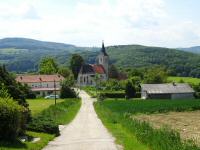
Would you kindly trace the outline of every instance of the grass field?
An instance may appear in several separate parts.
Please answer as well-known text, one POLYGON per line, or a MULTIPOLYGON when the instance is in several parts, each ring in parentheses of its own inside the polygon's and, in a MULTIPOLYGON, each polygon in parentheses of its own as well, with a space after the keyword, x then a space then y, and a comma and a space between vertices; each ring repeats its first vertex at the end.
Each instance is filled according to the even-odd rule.
MULTIPOLYGON (((31 109, 31 114, 34 116, 41 112, 43 110, 47 108, 51 105, 55 104, 55 101, 52 99, 47 99, 49 100, 45 99, 31 99, 27 100, 27 101, 29 105, 30 111, 31 109)), ((59 99, 58 98, 57 103, 63 102, 65 100, 61 99, 59 99)))
POLYGON ((175 82, 179 83, 177 82, 183 81, 183 82, 196 85, 200 84, 200 79, 199 78, 185 77, 168 77, 168 81, 173 82, 175 82))
POLYGON ((104 124, 108 129, 116 138, 118 143, 123 145, 125 150, 132 150, 136 142, 139 149, 143 149, 166 150, 200 150, 194 143, 188 141, 184 141, 180 138, 180 134, 176 131, 169 128, 162 128, 156 129, 152 127, 149 123, 140 121, 136 119, 132 119, 134 115, 143 114, 156 114, 161 112, 164 113, 172 111, 176 112, 197 110, 200 109, 200 100, 147 100, 139 100, 127 101, 123 99, 119 100, 110 99, 102 102, 97 102, 94 104, 96 112, 104 124), (129 136, 132 136, 131 140, 133 140, 131 143, 129 136))

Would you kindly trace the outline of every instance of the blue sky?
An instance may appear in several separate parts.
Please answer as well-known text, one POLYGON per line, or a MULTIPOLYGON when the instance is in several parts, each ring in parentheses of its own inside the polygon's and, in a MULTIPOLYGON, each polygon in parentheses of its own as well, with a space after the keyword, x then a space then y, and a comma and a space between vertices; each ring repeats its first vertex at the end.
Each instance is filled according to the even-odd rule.
POLYGON ((200 14, 200 0, 118 0, 7 0, 5 1, 0 1, 0 38, 11 37, 21 37, 32 38, 40 40, 60 42, 74 44, 80 46, 100 46, 103 39, 107 45, 134 44, 140 44, 153 46, 176 47, 188 47, 198 45, 200 45, 200 20, 198 15, 200 14))

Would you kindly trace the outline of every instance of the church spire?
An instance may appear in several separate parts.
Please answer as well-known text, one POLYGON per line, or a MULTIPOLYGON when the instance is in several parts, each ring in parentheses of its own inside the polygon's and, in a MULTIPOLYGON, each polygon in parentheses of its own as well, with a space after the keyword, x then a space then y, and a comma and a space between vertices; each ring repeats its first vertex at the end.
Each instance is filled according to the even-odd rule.
POLYGON ((102 41, 102 46, 101 51, 105 56, 109 56, 108 55, 106 52, 106 50, 104 45, 104 41, 102 41))

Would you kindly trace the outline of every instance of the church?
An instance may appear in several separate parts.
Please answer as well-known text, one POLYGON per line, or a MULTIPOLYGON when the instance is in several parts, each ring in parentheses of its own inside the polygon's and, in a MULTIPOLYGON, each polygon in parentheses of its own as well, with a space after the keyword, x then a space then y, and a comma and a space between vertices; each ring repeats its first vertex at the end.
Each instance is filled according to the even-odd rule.
POLYGON ((106 52, 105 46, 104 45, 104 41, 102 44, 102 47, 99 54, 96 59, 96 64, 86 64, 82 65, 82 66, 79 72, 77 80, 77 85, 80 86, 95 86, 96 84, 96 76, 98 76, 98 80, 103 81, 104 81, 108 80, 109 66, 109 57, 107 53, 106 52))

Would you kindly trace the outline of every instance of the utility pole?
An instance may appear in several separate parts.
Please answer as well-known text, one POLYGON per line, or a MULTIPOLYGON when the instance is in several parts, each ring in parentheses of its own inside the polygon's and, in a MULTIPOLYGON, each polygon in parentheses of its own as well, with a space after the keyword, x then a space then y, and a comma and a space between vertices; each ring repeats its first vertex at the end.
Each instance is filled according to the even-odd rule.
POLYGON ((55 106, 56 104, 56 98, 57 100, 56 95, 56 83, 54 79, 54 94, 55 98, 54 96, 55 100, 55 106))

